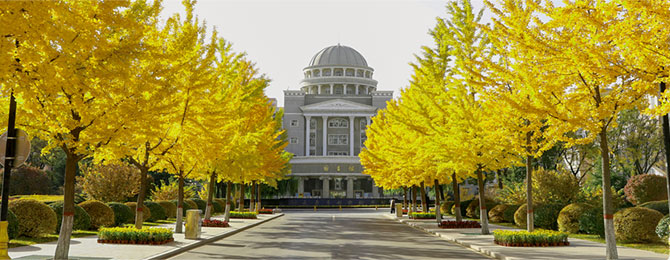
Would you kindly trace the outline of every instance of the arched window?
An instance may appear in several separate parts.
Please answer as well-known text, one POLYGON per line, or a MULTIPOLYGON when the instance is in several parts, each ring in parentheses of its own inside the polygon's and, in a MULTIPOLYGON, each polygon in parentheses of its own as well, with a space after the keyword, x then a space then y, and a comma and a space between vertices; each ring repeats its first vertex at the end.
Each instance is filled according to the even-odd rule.
POLYGON ((340 118, 333 118, 328 121, 328 124, 329 128, 347 128, 348 126, 348 120, 340 118))

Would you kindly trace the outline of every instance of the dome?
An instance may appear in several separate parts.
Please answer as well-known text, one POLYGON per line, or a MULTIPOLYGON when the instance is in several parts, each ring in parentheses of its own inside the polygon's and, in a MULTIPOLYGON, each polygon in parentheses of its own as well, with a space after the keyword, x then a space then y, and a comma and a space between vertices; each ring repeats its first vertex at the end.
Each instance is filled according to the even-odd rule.
POLYGON ((362 67, 368 67, 367 63, 365 59, 359 52, 352 48, 347 46, 343 46, 339 44, 333 46, 327 47, 318 52, 311 60, 308 66, 329 66, 338 65, 362 67))

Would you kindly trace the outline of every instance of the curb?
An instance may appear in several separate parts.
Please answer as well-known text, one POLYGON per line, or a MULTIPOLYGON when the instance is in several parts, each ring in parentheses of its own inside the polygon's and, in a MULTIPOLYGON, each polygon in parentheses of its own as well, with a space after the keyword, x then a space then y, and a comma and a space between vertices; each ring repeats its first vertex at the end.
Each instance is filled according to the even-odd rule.
POLYGON ((152 260, 165 259, 182 253, 190 250, 226 237, 231 236, 248 229, 278 218, 284 216, 284 213, 280 213, 272 217, 249 225, 238 229, 211 237, 206 239, 198 240, 192 243, 186 245, 182 247, 176 248, 157 254, 156 254, 143 259, 147 260, 152 260))
POLYGON ((496 259, 507 260, 517 259, 515 258, 511 258, 497 252, 494 252, 490 250, 485 249, 479 246, 475 245, 453 238, 444 236, 438 233, 424 228, 418 225, 401 220, 394 216, 384 215, 389 218, 397 221, 408 226, 424 232, 438 237, 442 239, 447 241, 456 243, 465 247, 481 253, 496 259))

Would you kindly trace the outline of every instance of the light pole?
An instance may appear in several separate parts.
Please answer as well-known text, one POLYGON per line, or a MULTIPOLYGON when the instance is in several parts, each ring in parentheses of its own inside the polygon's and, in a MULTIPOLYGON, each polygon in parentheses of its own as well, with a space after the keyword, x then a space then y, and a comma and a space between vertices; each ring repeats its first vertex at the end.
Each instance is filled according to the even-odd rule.
POLYGON ((16 103, 12 90, 10 101, 8 124, 7 133, 7 139, 5 153, 4 172, 2 188, 2 193, 0 211, 0 259, 11 259, 8 254, 8 244, 9 240, 8 233, 8 223, 7 219, 8 207, 8 202, 10 179, 11 172, 15 158, 17 134, 15 129, 16 109, 16 103))

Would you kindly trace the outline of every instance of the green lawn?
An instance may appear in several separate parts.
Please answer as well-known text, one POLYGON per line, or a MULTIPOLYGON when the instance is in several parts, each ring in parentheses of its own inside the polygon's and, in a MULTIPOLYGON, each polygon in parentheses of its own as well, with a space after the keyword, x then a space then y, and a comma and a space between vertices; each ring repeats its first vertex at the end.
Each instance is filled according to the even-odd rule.
POLYGON ((63 195, 14 195, 16 196, 11 196, 11 198, 22 199, 33 199, 42 202, 46 203, 50 202, 61 201, 63 200, 63 195))

